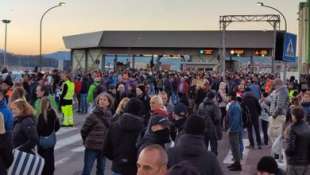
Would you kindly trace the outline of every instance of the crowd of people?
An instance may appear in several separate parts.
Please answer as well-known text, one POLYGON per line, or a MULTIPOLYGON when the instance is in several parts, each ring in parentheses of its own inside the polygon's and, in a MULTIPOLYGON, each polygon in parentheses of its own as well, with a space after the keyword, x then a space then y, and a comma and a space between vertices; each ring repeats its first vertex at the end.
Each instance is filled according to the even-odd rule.
POLYGON ((126 70, 118 72, 110 72, 96 71, 89 73, 83 73, 72 74, 55 70, 48 73, 25 73, 21 79, 12 80, 10 73, 3 69, 0 84, 0 175, 6 175, 7 171, 14 159, 12 150, 16 149, 31 154, 39 154, 45 161, 42 175, 54 174, 55 165, 54 156, 54 149, 56 142, 55 133, 62 127, 75 127, 74 116, 75 112, 87 115, 81 129, 81 137, 85 147, 84 158, 83 175, 91 174, 93 166, 96 160, 97 175, 104 175, 106 160, 112 160, 111 172, 115 175, 168 175, 179 174, 222 175, 223 171, 218 159, 218 142, 223 139, 228 139, 234 163, 226 167, 231 171, 242 171, 241 161, 243 157, 244 146, 250 149, 260 149, 264 146, 273 146, 269 157, 263 157, 257 165, 257 174, 275 174, 302 175, 310 173, 310 128, 308 124, 310 120, 310 89, 304 87, 293 77, 287 81, 283 81, 271 74, 237 73, 229 73, 225 78, 214 72, 181 72, 165 71, 157 72, 149 70, 126 70), (286 160, 288 166, 284 171, 279 168, 276 161, 281 162, 286 160), (249 140, 250 145, 244 145, 243 140, 246 133, 249 140))

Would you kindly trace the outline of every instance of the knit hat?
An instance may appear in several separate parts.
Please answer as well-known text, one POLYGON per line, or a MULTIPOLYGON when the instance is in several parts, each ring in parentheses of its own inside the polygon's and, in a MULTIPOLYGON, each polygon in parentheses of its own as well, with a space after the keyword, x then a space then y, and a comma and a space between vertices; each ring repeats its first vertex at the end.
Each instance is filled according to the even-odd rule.
POLYGON ((152 116, 150 119, 150 125, 151 127, 155 125, 159 125, 168 126, 170 125, 170 123, 167 117, 157 116, 152 116))
POLYGON ((198 175, 200 174, 198 170, 191 164, 189 164, 191 163, 187 161, 183 161, 179 163, 170 168, 169 172, 168 170, 168 175, 198 175))
POLYGON ((142 104, 141 100, 137 98, 131 98, 128 102, 126 106, 124 111, 127 113, 134 114, 132 115, 137 115, 139 116, 141 114, 142 104))
POLYGON ((273 174, 277 173, 278 167, 277 163, 273 157, 269 156, 265 156, 261 158, 257 165, 257 171, 264 172, 273 173, 273 174))
POLYGON ((205 123, 204 119, 198 116, 194 115, 195 116, 192 116, 188 118, 186 123, 185 126, 185 133, 195 135, 203 135, 205 130, 205 123))
POLYGON ((185 116, 187 114, 188 110, 187 106, 182 103, 177 103, 174 107, 174 113, 179 116, 185 116))

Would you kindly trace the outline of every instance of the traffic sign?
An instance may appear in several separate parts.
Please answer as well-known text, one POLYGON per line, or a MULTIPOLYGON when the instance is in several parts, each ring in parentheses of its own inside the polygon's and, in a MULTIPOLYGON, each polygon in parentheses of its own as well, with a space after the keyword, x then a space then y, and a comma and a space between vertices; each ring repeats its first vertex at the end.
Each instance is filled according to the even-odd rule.
POLYGON ((297 59, 296 54, 296 44, 297 38, 295 34, 289 33, 285 33, 284 36, 284 42, 283 53, 282 60, 288 62, 296 62, 297 59))

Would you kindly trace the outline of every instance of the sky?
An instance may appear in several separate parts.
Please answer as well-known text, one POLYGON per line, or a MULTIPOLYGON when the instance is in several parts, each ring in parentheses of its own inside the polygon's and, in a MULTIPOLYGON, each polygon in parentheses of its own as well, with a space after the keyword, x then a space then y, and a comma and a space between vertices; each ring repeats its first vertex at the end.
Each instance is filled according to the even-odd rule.
MULTIPOLYGON (((43 53, 48 53, 58 51, 66 50, 62 38, 64 36, 83 33, 106 30, 219 30, 219 16, 223 15, 256 14, 276 14, 273 10, 261 7, 256 5, 257 0, 218 0, 214 1, 210 0, 63 0, 66 4, 51 11, 45 16, 43 23, 43 53)), ((13 21, 8 25, 8 36, 7 51, 18 54, 39 54, 39 25, 40 19, 45 10, 60 2, 53 0, 0 0, 0 19, 9 19, 13 21)), ((275 7, 283 12, 287 19, 289 32, 298 33, 298 28, 297 13, 300 0, 264 0, 265 4, 275 7)), ((261 23, 234 23, 227 29, 232 30, 270 30, 273 28, 269 24, 261 23)), ((0 23, 0 48, 4 48, 4 34, 5 29, 4 24, 0 23)))

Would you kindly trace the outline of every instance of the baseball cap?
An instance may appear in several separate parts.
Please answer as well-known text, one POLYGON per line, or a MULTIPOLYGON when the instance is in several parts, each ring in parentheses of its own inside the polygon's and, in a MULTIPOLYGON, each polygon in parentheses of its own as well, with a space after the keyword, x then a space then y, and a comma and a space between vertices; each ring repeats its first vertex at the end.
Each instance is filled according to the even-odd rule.
POLYGON ((170 125, 170 122, 168 118, 167 117, 157 116, 152 116, 150 120, 151 120, 150 123, 151 126, 157 125, 161 125, 168 126, 170 125))

